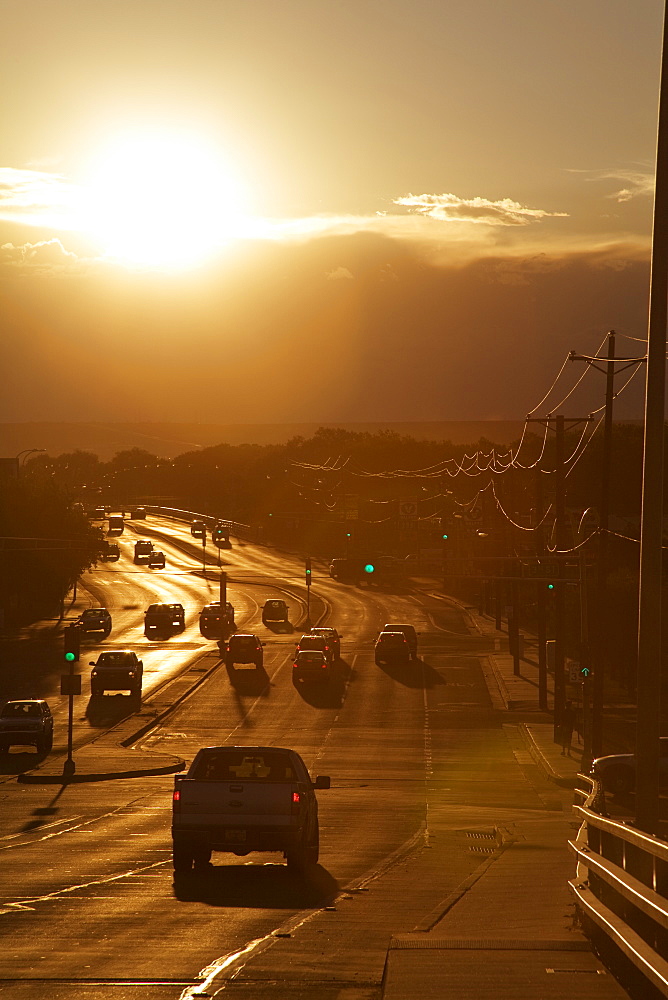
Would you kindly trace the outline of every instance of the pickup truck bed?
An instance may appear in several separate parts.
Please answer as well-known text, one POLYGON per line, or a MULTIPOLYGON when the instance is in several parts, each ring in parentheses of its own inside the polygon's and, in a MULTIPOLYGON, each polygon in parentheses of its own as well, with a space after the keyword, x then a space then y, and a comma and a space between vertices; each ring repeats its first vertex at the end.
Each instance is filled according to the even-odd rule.
POLYGON ((329 778, 321 777, 312 782, 304 763, 294 750, 271 747, 206 747, 198 752, 186 776, 176 776, 174 785, 172 833, 175 872, 189 872, 192 868, 208 864, 213 850, 243 856, 255 851, 283 852, 289 867, 300 869, 317 862, 319 853, 318 811, 314 788, 329 788, 329 778))

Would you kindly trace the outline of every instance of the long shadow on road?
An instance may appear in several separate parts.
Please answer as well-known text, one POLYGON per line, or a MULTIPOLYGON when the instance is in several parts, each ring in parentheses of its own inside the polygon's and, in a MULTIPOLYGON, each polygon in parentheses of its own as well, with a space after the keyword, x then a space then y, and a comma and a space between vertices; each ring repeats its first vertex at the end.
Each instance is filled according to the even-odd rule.
POLYGON ((199 872, 174 877, 174 894, 180 901, 196 901, 211 906, 237 908, 283 909, 298 910, 314 906, 334 897, 339 889, 338 883, 326 869, 319 865, 300 875, 289 870, 285 864, 260 863, 235 865, 213 864, 206 866, 199 872))
POLYGON ((391 678, 407 687, 418 689, 425 688, 431 688, 448 683, 441 674, 423 660, 417 659, 406 664, 396 663, 385 663, 376 665, 391 678))

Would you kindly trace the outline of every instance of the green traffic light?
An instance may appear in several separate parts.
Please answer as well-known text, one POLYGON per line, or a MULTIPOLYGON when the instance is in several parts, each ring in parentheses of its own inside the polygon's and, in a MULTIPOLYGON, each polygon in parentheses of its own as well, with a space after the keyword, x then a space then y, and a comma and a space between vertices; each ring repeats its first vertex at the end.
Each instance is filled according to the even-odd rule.
POLYGON ((67 662, 71 662, 75 660, 76 658, 74 653, 72 652, 68 652, 66 653, 65 654, 65 659, 67 662))
POLYGON ((446 533, 445 532, 442 536, 443 541, 448 539, 448 534, 446 533))
POLYGON ((548 583, 547 585, 547 589, 550 590, 554 590, 554 583, 548 583))
POLYGON ((370 574, 374 572, 375 568, 373 564, 366 564, 364 568, 365 573, 366 573, 370 574))

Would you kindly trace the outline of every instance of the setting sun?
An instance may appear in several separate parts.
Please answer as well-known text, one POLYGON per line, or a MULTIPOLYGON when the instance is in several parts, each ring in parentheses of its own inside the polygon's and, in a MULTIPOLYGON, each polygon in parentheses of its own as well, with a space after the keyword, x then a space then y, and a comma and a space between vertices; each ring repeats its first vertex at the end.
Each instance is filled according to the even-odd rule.
POLYGON ((239 186, 213 151, 188 134, 147 132, 124 137, 111 144, 96 158, 86 190, 85 213, 90 234, 101 243, 107 255, 125 262, 157 267, 189 267, 201 262, 238 233, 242 216, 239 186))

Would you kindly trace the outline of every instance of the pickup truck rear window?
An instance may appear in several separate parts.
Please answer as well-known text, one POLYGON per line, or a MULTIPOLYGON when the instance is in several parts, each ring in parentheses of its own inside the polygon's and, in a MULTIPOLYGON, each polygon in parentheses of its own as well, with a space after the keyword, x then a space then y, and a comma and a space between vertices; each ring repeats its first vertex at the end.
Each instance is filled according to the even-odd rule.
POLYGON ((208 754, 200 760, 190 777, 199 780, 232 781, 298 781, 290 761, 285 755, 270 752, 250 755, 237 751, 224 751, 226 752, 208 754))

